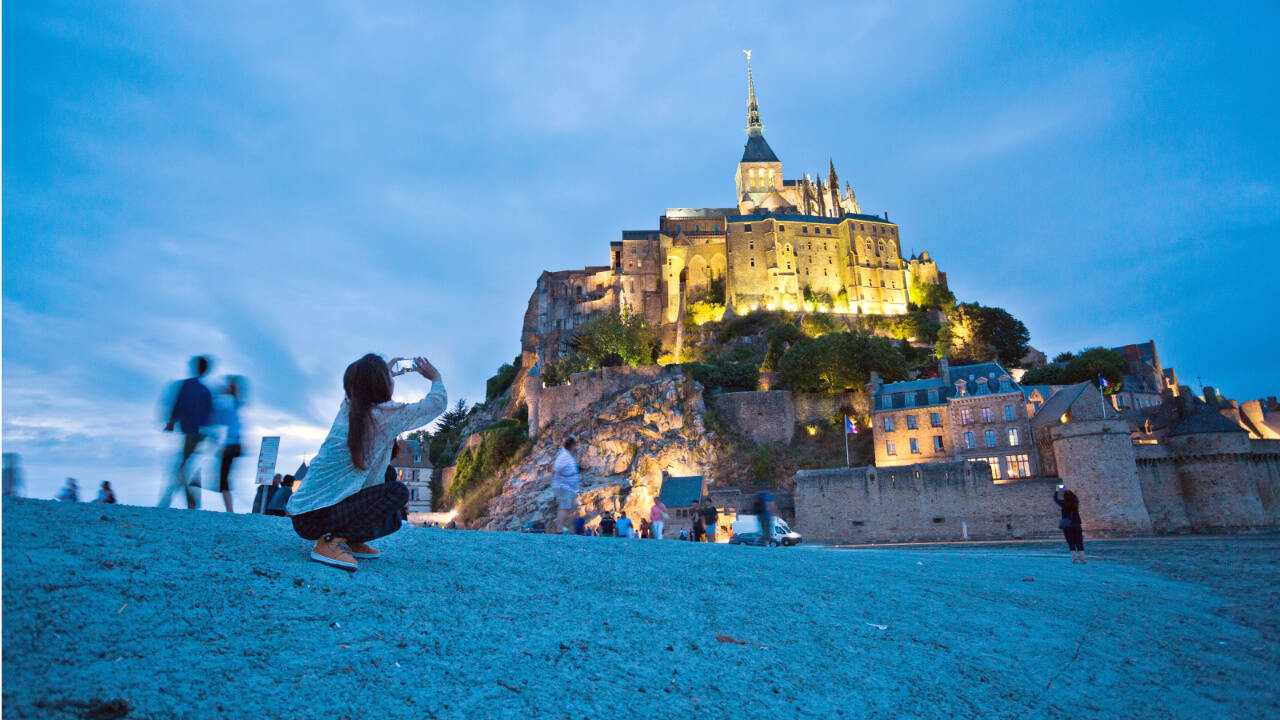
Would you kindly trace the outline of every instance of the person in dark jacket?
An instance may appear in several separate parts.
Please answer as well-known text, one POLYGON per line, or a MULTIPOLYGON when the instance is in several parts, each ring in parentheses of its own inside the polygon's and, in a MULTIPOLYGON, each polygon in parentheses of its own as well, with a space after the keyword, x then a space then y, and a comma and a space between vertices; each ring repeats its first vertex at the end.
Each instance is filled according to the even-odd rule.
POLYGON ((286 507, 289 500, 292 495, 293 488, 296 478, 292 475, 285 475, 282 481, 281 487, 275 492, 268 504, 264 514, 269 515, 282 517, 287 516, 286 507))
POLYGON ((186 466, 205 437, 203 430, 209 423, 213 408, 212 392, 200 380, 210 370, 210 359, 204 356, 198 356, 191 359, 193 377, 181 381, 164 431, 171 432, 177 427, 184 436, 182 448, 178 461, 161 497, 159 507, 169 507, 174 492, 181 488, 185 495, 188 509, 199 508, 199 492, 190 485, 186 473, 186 466))
POLYGON ((616 521, 611 511, 605 511, 599 523, 600 535, 606 537, 611 537, 615 535, 616 529, 616 521))
POLYGON ((702 507, 698 510, 703 520, 706 542, 716 543, 716 532, 718 520, 718 513, 709 497, 703 499, 702 507))
POLYGON ((1077 496, 1069 490, 1064 492, 1060 488, 1054 491, 1053 501, 1061 508, 1061 516, 1060 525, 1071 552, 1074 564, 1086 564, 1084 556, 1082 523, 1079 511, 1079 501, 1077 496), (1062 491, 1062 498, 1058 496, 1062 491))

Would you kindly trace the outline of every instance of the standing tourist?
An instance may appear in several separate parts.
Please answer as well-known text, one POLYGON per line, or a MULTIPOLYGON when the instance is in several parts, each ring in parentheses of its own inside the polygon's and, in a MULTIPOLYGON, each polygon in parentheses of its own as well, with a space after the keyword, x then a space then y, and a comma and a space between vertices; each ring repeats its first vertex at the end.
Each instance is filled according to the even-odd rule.
POLYGON ((616 521, 612 512, 607 510, 602 515, 599 525, 600 535, 604 537, 611 537, 615 535, 616 529, 616 521))
POLYGON ((197 490, 190 486, 186 474, 186 466, 204 438, 203 429, 208 423, 212 410, 212 394, 200 380, 210 369, 210 359, 204 356, 196 356, 191 361, 193 376, 181 382, 164 430, 171 433, 177 426, 183 434, 183 442, 179 458, 159 502, 159 507, 169 507, 174 492, 181 488, 185 495, 188 509, 199 508, 199 496, 197 490))
POLYGON ((702 506, 698 511, 703 520, 705 532, 706 541, 712 543, 716 543, 716 534, 718 519, 718 513, 714 505, 709 497, 703 499, 702 506))
POLYGON ((663 539, 663 534, 665 522, 669 516, 665 505, 659 497, 651 508, 650 515, 650 520, 653 530, 653 537, 656 539, 663 539))
POLYGON ((652 527, 649 520, 642 518, 640 526, 639 535, 640 539, 648 539, 652 537, 652 527))
POLYGON ((263 514, 282 517, 287 516, 286 508, 293 491, 293 487, 296 481, 295 476, 290 474, 284 476, 280 482, 280 486, 276 489, 268 503, 266 508, 263 514))
POLYGON ((98 503, 111 504, 116 504, 117 502, 115 494, 108 481, 104 481, 101 485, 96 499, 92 502, 98 503))
MULTIPOLYGON (((373 559, 380 554, 366 543, 400 529, 402 511, 409 499, 409 489, 399 481, 385 482, 384 473, 393 442, 399 435, 430 423, 447 408, 447 395, 439 373, 425 357, 415 358, 411 369, 432 383, 427 396, 413 404, 392 402, 393 368, 400 358, 387 362, 371 352, 348 366, 343 379, 345 397, 331 428, 309 468, 302 486, 292 494, 286 506, 296 533, 304 539, 316 541, 309 558, 317 562, 352 571, 359 569, 356 558, 373 559)), ((396 376, 411 370, 407 368, 394 372, 396 376)))
POLYGON ((225 430, 222 449, 220 455, 219 491, 223 498, 226 512, 234 512, 230 482, 230 473, 234 460, 242 455, 241 440, 240 408, 244 403, 245 384, 243 378, 236 376, 229 376, 224 388, 214 400, 214 415, 213 424, 224 426, 225 430))
POLYGON ((633 526, 631 519, 624 513, 622 513, 617 521, 616 526, 617 537, 624 538, 631 537, 633 526))
POLYGON ((696 502, 695 502, 691 510, 692 518, 692 540, 695 542, 702 542, 705 535, 705 520, 696 502))
POLYGON ((64 486, 58 493, 55 498, 58 502, 78 502, 78 487, 77 482, 74 478, 68 477, 64 486))
POLYGON ((1059 526, 1063 532, 1073 559, 1073 564, 1087 564, 1084 557, 1082 522, 1079 512, 1079 499, 1071 490, 1064 491, 1060 499, 1059 494, 1062 490, 1061 486, 1054 491, 1053 500, 1060 507, 1061 515, 1059 526))
POLYGON ((551 485, 557 505, 557 512, 554 524, 548 528, 548 533, 559 533, 568 531, 566 524, 576 507, 580 474, 579 465, 573 454, 577 441, 572 435, 565 439, 554 461, 551 485))

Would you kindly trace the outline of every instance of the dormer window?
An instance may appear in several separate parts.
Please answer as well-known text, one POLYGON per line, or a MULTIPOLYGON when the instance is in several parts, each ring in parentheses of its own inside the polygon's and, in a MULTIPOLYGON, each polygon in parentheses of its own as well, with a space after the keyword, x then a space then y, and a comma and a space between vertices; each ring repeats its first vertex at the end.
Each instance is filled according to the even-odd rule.
POLYGON ((968 396, 966 383, 962 380, 960 380, 955 383, 956 389, 956 395, 959 397, 964 397, 968 396))

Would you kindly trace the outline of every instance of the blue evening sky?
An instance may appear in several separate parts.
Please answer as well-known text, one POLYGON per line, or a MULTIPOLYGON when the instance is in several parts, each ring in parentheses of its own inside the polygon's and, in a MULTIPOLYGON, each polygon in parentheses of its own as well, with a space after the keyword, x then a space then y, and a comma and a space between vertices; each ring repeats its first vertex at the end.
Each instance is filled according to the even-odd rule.
MULTIPOLYGON (((111 479, 125 503, 153 503, 176 438, 159 432, 158 396, 196 352, 216 356, 215 375, 238 373, 252 380, 245 457, 237 471, 237 502, 247 503, 259 436, 280 433, 282 469, 315 452, 339 405, 343 367, 365 352, 426 354, 440 366, 452 398, 482 399, 484 379, 516 355, 527 300, 540 271, 607 263, 608 244, 623 229, 653 228, 665 208, 732 204, 733 172, 745 139, 744 48, 751 48, 766 135, 789 176, 826 172, 828 157, 854 186, 865 212, 890 212, 907 250, 929 249, 961 298, 1006 308, 1025 322, 1045 353, 1155 339, 1162 359, 1198 390, 1198 378, 1241 400, 1280 393, 1280 334, 1273 327, 1280 201, 1279 7, 1274 3, 1000 3, 947 1, 934 3, 600 3, 236 2, 192 3, 6 2, 3 20, 3 445, 22 456, 29 494, 48 498, 69 474, 87 490, 111 479)), ((425 391, 417 380, 400 389, 399 398, 425 391)))

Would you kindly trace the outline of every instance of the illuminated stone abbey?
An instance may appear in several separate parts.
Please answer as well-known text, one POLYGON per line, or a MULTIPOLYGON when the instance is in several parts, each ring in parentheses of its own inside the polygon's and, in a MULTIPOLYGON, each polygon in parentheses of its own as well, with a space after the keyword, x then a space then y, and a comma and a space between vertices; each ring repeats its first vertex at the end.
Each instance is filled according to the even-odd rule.
POLYGON ((833 162, 829 164, 827 180, 809 178, 784 179, 782 163, 765 139, 748 53, 747 143, 734 175, 735 206, 712 208, 668 208, 654 230, 624 230, 621 239, 610 244, 610 264, 573 271, 546 272, 540 277, 525 320, 523 347, 545 361, 558 355, 573 328, 600 312, 620 309, 642 314, 662 332, 664 346, 671 347, 691 305, 699 308, 699 320, 718 319, 719 314, 740 315, 762 309, 894 316, 908 312, 908 278, 913 272, 918 282, 945 285, 945 277, 926 253, 908 262, 903 259, 898 226, 884 216, 863 214, 847 180, 842 191, 833 162))

